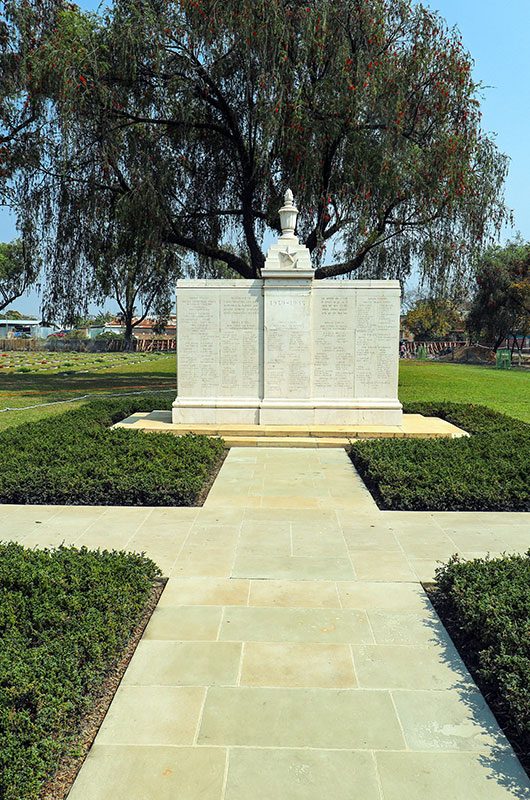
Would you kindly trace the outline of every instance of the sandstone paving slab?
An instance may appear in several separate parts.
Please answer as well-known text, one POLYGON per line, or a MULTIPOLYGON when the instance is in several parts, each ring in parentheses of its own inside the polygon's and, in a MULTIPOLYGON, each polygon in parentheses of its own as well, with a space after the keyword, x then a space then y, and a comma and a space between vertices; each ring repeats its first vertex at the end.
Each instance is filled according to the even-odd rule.
POLYGON ((497 754, 469 753, 465 752, 449 753, 389 752, 376 752, 376 759, 384 800, 445 800, 527 800, 530 796, 530 783, 520 764, 512 754, 502 751, 497 754))
POLYGON ((230 506, 222 506, 209 502, 209 496, 202 507, 198 509, 199 515, 198 521, 202 525, 217 525, 221 524, 234 525, 240 525, 249 511, 241 508, 230 506))
POLYGON ((167 582, 156 609, 171 607, 198 605, 203 606, 247 605, 250 588, 250 581, 226 578, 170 578, 167 582))
POLYGON ((377 609, 368 609, 367 613, 374 636, 376 644, 427 645, 449 643, 450 639, 438 617, 433 610, 427 610, 423 613, 411 611, 393 611, 377 609))
POLYGON ((342 607, 347 608, 369 609, 396 612, 408 611, 423 615, 427 611, 432 616, 432 607, 419 583, 398 582, 394 583, 382 582, 369 582, 361 581, 353 582, 343 581, 336 584, 342 607))
POLYGON ((382 520, 396 533, 411 533, 413 532, 418 534, 427 533, 433 534, 444 530, 439 521, 435 512, 399 511, 385 511, 380 512, 382 520))
POLYGON ((154 612, 143 635, 144 640, 151 640, 196 641, 200 640, 209 641, 216 641, 222 617, 222 608, 214 606, 181 606, 177 608, 167 607, 157 607, 154 612))
POLYGON ((0 513, 2 517, 9 515, 9 516, 20 520, 28 518, 33 518, 34 514, 37 514, 36 519, 42 518, 42 515, 49 517, 56 515, 63 506, 51 505, 29 504, 7 503, 0 503, 0 513))
POLYGON ((239 526, 200 526, 195 525, 185 539, 186 546, 192 547, 213 548, 233 548, 237 545, 240 535, 240 530, 239 526))
POLYGON ((351 646, 356 674, 360 687, 378 689, 410 689, 443 690, 467 688, 475 688, 474 684, 456 652, 448 647, 428 645, 355 645, 351 646))
POLYGON ((513 526, 507 531, 499 532, 499 536, 505 544, 505 549, 509 552, 527 552, 530 547, 530 517, 527 526, 513 526))
POLYGON ((268 533, 263 532, 258 536, 252 533, 242 530, 236 546, 238 555, 257 556, 261 556, 274 555, 288 557, 293 556, 291 534, 290 527, 277 531, 272 523, 268 533))
MULTIPOLYGON (((438 511, 436 512, 431 512, 434 520, 444 529, 460 529, 481 530, 494 532, 499 527, 513 526, 517 525, 528 526, 529 512, 488 512, 474 511, 470 512, 454 511, 438 511)), ((390 513, 397 515, 405 512, 385 512, 385 514, 390 513)))
POLYGON ((279 509, 252 508, 244 510, 244 518, 245 522, 256 521, 264 523, 269 523, 274 521, 291 523, 294 531, 298 527, 303 531, 311 527, 323 533, 330 529, 334 531, 339 523, 337 512, 333 509, 321 509, 315 510, 303 508, 279 509))
POLYGON ((383 528, 376 528, 373 526, 362 529, 343 529, 343 533, 344 539, 349 550, 353 552, 358 551, 393 553, 403 553, 398 541, 392 532, 383 528))
POLYGON ((225 489, 215 491, 212 489, 208 498, 209 502, 209 509, 213 506, 227 506, 233 509, 245 510, 248 508, 260 508, 262 505, 262 499, 260 495, 252 496, 243 493, 239 487, 234 487, 229 490, 225 489))
POLYGON ((156 685, 167 686, 189 685, 193 686, 236 685, 241 657, 241 644, 232 642, 185 642, 141 640, 123 679, 123 684, 150 686, 156 685))
POLYGON ((423 559, 409 558, 409 563, 415 575, 417 580, 423 583, 432 583, 436 578, 436 572, 446 560, 439 559, 435 560, 429 559, 423 559))
POLYGON ((246 642, 244 648, 240 684, 249 686, 280 687, 352 688, 358 684, 354 672, 350 648, 346 645, 281 642, 246 642))
POLYGON ((234 557, 232 551, 222 548, 188 548, 181 552, 171 567, 170 576, 175 577, 230 577, 232 569, 234 557))
POLYGON ((351 560, 344 558, 272 556, 259 556, 243 554, 237 554, 231 574, 234 578, 313 580, 321 578, 325 580, 352 580, 355 576, 351 560))
POLYGON ((389 693, 355 689, 312 689, 231 687, 213 687, 208 690, 198 739, 198 744, 227 746, 296 747, 347 749, 404 749, 405 745, 394 707, 389 693))
POLYGON ((395 534, 396 540, 403 551, 408 558, 419 558, 448 560, 451 556, 457 552, 458 548, 454 541, 447 535, 442 532, 430 533, 411 531, 409 532, 399 532, 395 534))
POLYGON ((501 732, 486 702, 477 689, 461 688, 455 691, 393 691, 392 695, 407 744, 411 750, 426 751, 469 751, 480 752, 503 749, 509 750, 509 744, 501 732))
POLYGON ((70 800, 155 800, 222 800, 224 777, 226 762, 226 752, 221 748, 129 746, 109 745, 94 745, 91 750, 68 796, 70 800))
POLYGON ((293 533, 292 538, 292 555, 296 557, 311 557, 315 558, 322 557, 328 558, 332 557, 348 559, 349 555, 345 540, 341 533, 334 536, 323 535, 318 538, 297 533, 293 533))
POLYGON ((341 604, 336 583, 332 581, 324 581, 252 580, 250 584, 249 606, 269 606, 312 608, 340 608, 341 604))
POLYGON ((238 607, 226 607, 218 636, 221 641, 296 642, 351 643, 365 643, 374 641, 365 611, 353 609, 258 607, 238 607))
POLYGON ((195 738, 206 691, 205 687, 143 686, 131 686, 123 685, 119 687, 96 738, 96 745, 111 745, 115 744, 130 745, 194 745, 195 738))
POLYGON ((265 509, 272 508, 290 510, 300 508, 308 510, 313 509, 321 509, 329 506, 329 499, 327 496, 321 497, 315 497, 309 492, 307 496, 293 494, 285 495, 276 495, 268 497, 258 496, 255 499, 260 501, 259 506, 265 509))
POLYGON ((90 549, 113 549, 133 551, 133 547, 129 546, 131 539, 132 533, 131 529, 124 526, 121 530, 116 530, 113 526, 110 531, 107 524, 104 526, 91 528, 80 536, 76 541, 76 545, 80 547, 84 546, 90 549))
POLYGON ((69 546, 74 546, 79 544, 81 536, 79 532, 75 533, 62 530, 58 531, 50 530, 44 530, 39 527, 29 534, 22 537, 20 541, 24 544, 25 547, 31 548, 35 547, 40 548, 56 548, 62 545, 69 546))
MULTIPOLYGON (((480 551, 485 552, 489 551, 496 552, 501 552, 506 549, 506 544, 503 538, 495 533, 491 533, 487 531, 475 530, 455 530, 447 529, 446 533, 454 543, 455 547, 458 552, 473 551, 480 551)), ((529 530, 529 540, 530 538, 530 528, 529 530)))
POLYGON ((400 552, 378 551, 374 552, 362 551, 350 551, 350 558, 357 578, 362 581, 374 581, 397 582, 401 581, 406 582, 414 581, 416 577, 405 556, 400 552))
POLYGON ((292 535, 298 534, 306 536, 312 536, 321 538, 329 536, 333 537, 339 534, 343 535, 337 512, 334 510, 308 512, 304 508, 303 513, 287 513, 291 527, 292 535))
MULTIPOLYGON (((129 550, 140 552, 149 552, 151 558, 156 561, 162 559, 169 564, 173 563, 181 551, 186 541, 187 537, 187 533, 176 533, 168 535, 161 535, 157 533, 150 533, 146 531, 141 531, 135 533, 129 541, 127 546, 129 550)), ((164 575, 168 573, 163 570, 164 575)), ((158 565, 162 568, 162 564, 158 565)))
POLYGON ((230 752, 225 800, 267 800, 283 798, 290 800, 322 800, 328 798, 335 800, 351 800, 358 797, 364 800, 380 800, 380 796, 374 759, 370 753, 357 751, 302 750, 233 748, 230 752))

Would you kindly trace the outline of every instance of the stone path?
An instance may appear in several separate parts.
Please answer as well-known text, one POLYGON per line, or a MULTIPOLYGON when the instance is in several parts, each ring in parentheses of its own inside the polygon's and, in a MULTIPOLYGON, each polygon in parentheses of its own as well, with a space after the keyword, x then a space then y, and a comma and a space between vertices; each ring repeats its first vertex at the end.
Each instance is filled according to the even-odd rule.
POLYGON ((432 577, 436 562, 458 551, 467 556, 526 550, 530 545, 529 514, 380 513, 342 450, 232 449, 202 509, 133 509, 2 506, 0 512, 1 537, 18 539, 28 545, 69 543, 144 550, 158 562, 169 580, 88 757, 69 796, 69 800, 311 800, 501 800, 530 797, 530 784, 418 583, 432 577))

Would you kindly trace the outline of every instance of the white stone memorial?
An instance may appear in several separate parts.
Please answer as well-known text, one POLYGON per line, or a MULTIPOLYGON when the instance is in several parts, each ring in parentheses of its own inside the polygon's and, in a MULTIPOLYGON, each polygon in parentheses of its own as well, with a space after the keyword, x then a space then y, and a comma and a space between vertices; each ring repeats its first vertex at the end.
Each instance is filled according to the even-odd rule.
POLYGON ((178 394, 172 408, 173 424, 223 424, 300 426, 401 425, 403 411, 397 397, 399 344, 400 286, 398 281, 315 280, 308 249, 295 236, 297 213, 290 190, 280 212, 282 235, 269 251, 261 280, 179 280, 177 284, 177 372, 178 394))

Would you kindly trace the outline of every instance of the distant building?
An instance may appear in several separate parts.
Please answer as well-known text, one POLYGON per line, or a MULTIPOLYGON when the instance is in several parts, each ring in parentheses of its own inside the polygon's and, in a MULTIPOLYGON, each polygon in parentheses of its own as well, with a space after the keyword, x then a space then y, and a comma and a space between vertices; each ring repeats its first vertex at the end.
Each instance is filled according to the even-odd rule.
MULTIPOLYGON (((133 333, 136 338, 158 338, 161 336, 176 336, 176 317, 172 315, 169 319, 162 335, 153 331, 157 324, 157 320, 151 318, 147 318, 134 327, 133 333)), ((90 338, 95 338, 99 335, 105 333, 123 334, 125 330, 124 325, 117 319, 113 319, 101 326, 90 326, 89 333, 90 338)))
POLYGON ((38 320, 32 319, 0 319, 0 339, 25 338, 45 338, 56 330, 56 327, 44 326, 38 320))

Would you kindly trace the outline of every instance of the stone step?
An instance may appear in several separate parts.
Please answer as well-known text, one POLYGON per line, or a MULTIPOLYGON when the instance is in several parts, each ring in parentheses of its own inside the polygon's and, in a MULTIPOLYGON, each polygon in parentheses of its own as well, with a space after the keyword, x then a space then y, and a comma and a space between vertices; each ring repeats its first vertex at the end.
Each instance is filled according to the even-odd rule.
POLYGON ((193 425, 172 423, 171 411, 155 411, 150 413, 137 413, 117 424, 113 427, 157 433, 167 433, 180 436, 190 433, 222 437, 229 446, 306 447, 346 447, 352 440, 378 438, 455 438, 468 435, 463 431, 443 420, 415 415, 403 415, 402 426, 376 426, 372 425, 344 426, 285 426, 226 424, 199 424, 193 425))
POLYGON ((261 436, 257 437, 247 436, 232 436, 224 434, 220 434, 228 447, 280 447, 313 448, 341 448, 346 447, 350 444, 351 439, 335 437, 295 436, 290 435, 286 436, 275 435, 273 436, 261 436))

